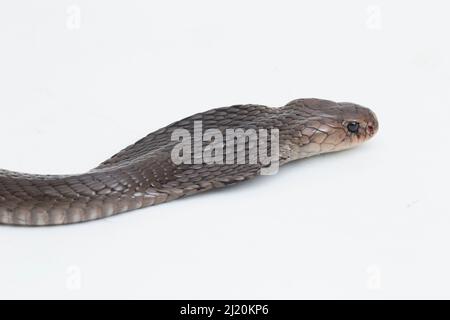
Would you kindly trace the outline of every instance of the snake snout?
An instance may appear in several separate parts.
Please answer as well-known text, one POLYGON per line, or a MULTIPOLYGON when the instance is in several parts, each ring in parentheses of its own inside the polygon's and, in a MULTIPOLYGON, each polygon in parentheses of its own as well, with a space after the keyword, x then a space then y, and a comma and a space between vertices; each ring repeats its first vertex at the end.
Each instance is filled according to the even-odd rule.
POLYGON ((367 122, 367 133, 369 136, 370 137, 374 136, 377 132, 379 127, 378 120, 374 112, 369 109, 368 108, 369 114, 369 118, 367 122))
POLYGON ((374 125, 373 125, 369 123, 367 127, 367 131, 370 136, 373 136, 375 133, 375 129, 374 125))

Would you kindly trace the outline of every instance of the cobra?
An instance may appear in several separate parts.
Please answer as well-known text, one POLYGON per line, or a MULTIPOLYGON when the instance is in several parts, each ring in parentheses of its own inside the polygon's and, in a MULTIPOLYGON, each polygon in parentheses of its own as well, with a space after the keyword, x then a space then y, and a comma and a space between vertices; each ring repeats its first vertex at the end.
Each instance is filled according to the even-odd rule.
MULTIPOLYGON (((36 175, 0 170, 0 223, 10 225, 36 226, 61 225, 82 222, 104 218, 121 213, 162 203, 214 189, 235 184, 259 176, 264 168, 264 163, 186 163, 176 164, 171 158, 171 153, 178 142, 170 139, 175 129, 183 129, 193 133, 195 121, 201 121, 204 129, 216 129, 223 133, 230 128, 278 130, 279 148, 278 161, 280 166, 292 161, 320 154, 339 151, 359 145, 374 136, 378 130, 378 122, 374 113, 369 109, 353 103, 337 103, 332 101, 319 99, 297 99, 279 108, 250 104, 218 108, 197 114, 171 124, 148 135, 134 144, 126 148, 86 173, 74 175, 36 175)), ((245 149, 247 157, 251 148, 246 144, 245 149)))

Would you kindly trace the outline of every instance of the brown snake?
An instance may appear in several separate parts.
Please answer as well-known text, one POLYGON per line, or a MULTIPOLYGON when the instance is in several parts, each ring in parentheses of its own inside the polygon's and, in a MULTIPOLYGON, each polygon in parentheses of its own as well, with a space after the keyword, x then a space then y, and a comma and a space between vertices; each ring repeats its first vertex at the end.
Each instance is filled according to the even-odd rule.
MULTIPOLYGON (((128 147, 87 173, 75 175, 36 175, 0 170, 0 224, 36 226, 69 224, 103 218, 128 211, 166 202, 186 196, 250 179, 260 174, 264 165, 260 163, 175 163, 171 155, 174 148, 180 141, 173 141, 172 134, 175 129, 183 129, 192 134, 195 121, 201 121, 203 130, 216 129, 225 134, 228 128, 279 130, 279 165, 298 159, 349 148, 359 144, 372 137, 378 131, 378 122, 374 113, 367 108, 351 103, 336 103, 328 100, 310 99, 297 99, 280 108, 272 108, 260 105, 239 105, 215 109, 194 115, 165 127, 150 134, 133 145, 128 147)), ((233 141, 237 147, 231 151, 235 160, 238 151, 237 140, 233 141)), ((249 155, 249 142, 244 145, 246 157, 249 155)), ((208 145, 207 141, 203 141, 201 146, 208 145)))

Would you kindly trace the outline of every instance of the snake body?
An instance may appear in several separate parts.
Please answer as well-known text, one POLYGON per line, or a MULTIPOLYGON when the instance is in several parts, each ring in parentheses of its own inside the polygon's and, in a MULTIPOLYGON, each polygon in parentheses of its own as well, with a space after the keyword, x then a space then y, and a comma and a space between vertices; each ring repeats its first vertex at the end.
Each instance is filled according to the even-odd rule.
MULTIPOLYGON (((75 175, 36 175, 0 170, 0 224, 33 226, 58 225, 88 221, 107 217, 120 213, 150 206, 250 179, 260 174, 263 167, 262 163, 222 163, 174 163, 172 156, 173 148, 180 142, 173 140, 172 135, 175 129, 183 129, 193 133, 195 121, 202 121, 203 130, 214 129, 223 133, 230 128, 279 130, 279 164, 283 165, 291 161, 319 154, 350 148, 367 140, 377 132, 378 122, 373 112, 367 108, 351 103, 337 103, 329 100, 311 99, 297 99, 282 107, 275 108, 258 105, 238 105, 210 110, 181 120, 154 132, 118 153, 87 173, 75 175)), ((247 156, 249 147, 245 146, 247 156)))

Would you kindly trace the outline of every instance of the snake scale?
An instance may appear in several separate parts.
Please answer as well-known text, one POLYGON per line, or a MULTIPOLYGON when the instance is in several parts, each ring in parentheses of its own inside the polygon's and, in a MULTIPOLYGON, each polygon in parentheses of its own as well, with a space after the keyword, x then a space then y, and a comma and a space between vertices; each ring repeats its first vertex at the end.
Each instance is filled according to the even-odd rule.
MULTIPOLYGON (((190 133, 194 131, 194 122, 202 121, 203 130, 214 129, 223 133, 230 128, 278 130, 279 151, 277 160, 280 166, 291 161, 324 153, 342 150, 355 146, 374 136, 378 129, 378 120, 371 110, 353 103, 337 103, 329 100, 313 99, 297 99, 282 107, 270 107, 259 105, 237 105, 209 110, 184 119, 167 126, 148 135, 134 144, 126 148, 87 173, 74 175, 36 175, 0 170, 0 224, 32 226, 59 225, 88 221, 107 217, 120 213, 150 206, 250 179, 259 175, 264 165, 260 163, 175 163, 172 158, 172 151, 179 142, 173 140, 172 135, 175 129, 183 129, 190 133)), ((250 148, 247 142, 243 148, 248 157, 250 148)), ((238 148, 232 152, 236 158, 238 148)))

